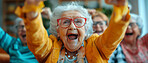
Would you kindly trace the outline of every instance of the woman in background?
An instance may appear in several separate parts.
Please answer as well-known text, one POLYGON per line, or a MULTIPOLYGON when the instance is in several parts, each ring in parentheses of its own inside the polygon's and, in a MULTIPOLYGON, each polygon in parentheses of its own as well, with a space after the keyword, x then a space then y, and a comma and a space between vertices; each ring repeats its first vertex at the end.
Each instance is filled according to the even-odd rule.
POLYGON ((100 35, 101 34, 105 31, 109 24, 109 22, 108 18, 104 13, 100 12, 96 12, 92 14, 93 25, 93 29, 94 33, 96 33, 100 35))
POLYGON ((25 28, 23 20, 20 18, 16 18, 15 23, 15 27, 16 33, 18 37, 19 38, 15 38, 6 33, 0 26, 0 47, 7 52, 10 56, 10 63, 38 63, 38 62, 33 54, 28 48, 26 38, 26 28, 25 28))
POLYGON ((128 62, 126 63, 147 63, 148 61, 148 34, 147 34, 141 38, 140 37, 142 30, 142 25, 143 27, 142 23, 142 19, 137 15, 132 13, 130 14, 131 16, 130 23, 128 27, 127 28, 124 39, 123 39, 121 43, 112 55, 109 61, 109 63, 112 62, 120 63, 120 62, 124 63, 128 62))

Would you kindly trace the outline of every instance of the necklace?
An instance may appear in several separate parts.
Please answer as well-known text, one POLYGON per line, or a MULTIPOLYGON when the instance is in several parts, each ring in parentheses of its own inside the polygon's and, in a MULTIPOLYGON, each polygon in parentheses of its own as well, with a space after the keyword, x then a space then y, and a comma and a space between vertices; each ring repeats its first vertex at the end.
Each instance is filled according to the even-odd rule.
POLYGON ((65 56, 69 59, 75 59, 77 56, 78 51, 72 52, 71 52, 67 50, 65 50, 65 56))

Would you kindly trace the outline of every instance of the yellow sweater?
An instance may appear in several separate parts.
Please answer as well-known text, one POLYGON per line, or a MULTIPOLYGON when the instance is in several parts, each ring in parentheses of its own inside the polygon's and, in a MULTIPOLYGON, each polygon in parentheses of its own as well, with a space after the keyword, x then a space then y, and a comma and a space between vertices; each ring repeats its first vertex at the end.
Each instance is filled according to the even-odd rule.
MULTIPOLYGON (((94 34, 86 40, 84 42, 85 50, 87 61, 90 63, 108 63, 108 60, 113 51, 115 50, 117 46, 121 41, 123 38, 127 27, 129 23, 130 16, 129 14, 127 5, 125 6, 114 6, 114 11, 113 11, 109 26, 108 27, 105 32, 101 35, 94 34), (122 20, 122 16, 126 14, 127 13, 125 21, 122 20)), ((38 61, 40 62, 51 63, 57 63, 59 56, 61 48, 63 45, 61 40, 58 41, 56 37, 52 35, 48 36, 47 32, 43 25, 41 15, 39 11, 39 15, 34 20, 30 20, 26 18, 23 18, 25 23, 27 39, 27 43, 29 48, 33 53, 38 61)))

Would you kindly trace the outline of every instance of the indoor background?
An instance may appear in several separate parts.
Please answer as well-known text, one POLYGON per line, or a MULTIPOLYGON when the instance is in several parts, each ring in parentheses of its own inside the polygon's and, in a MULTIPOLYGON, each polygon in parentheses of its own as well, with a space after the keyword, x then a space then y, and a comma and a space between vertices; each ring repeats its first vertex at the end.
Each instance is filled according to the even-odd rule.
MULTIPOLYGON (((23 5, 24 0, 0 0, 0 27, 1 27, 8 33, 12 36, 16 37, 14 33, 13 24, 14 26, 14 21, 16 17, 16 15, 14 13, 15 10, 18 5, 23 5)), ((94 9, 98 10, 96 11, 101 11, 107 15, 109 18, 113 9, 111 8, 113 7, 104 3, 104 0, 47 0, 43 3, 45 3, 46 7, 50 7, 52 11, 57 5, 61 5, 61 4, 63 5, 68 2, 75 1, 79 1, 79 4, 87 8, 94 9)), ((148 0, 128 0, 129 2, 129 6, 131 7, 131 11, 129 12, 137 14, 143 19, 143 26, 144 24, 142 31, 142 35, 140 36, 146 35, 144 34, 148 33, 148 11, 147 13, 148 7, 148 0)), ((49 21, 51 20, 45 19, 43 17, 44 25, 47 29, 49 26, 49 21)), ((1 49, 0 52, 2 52, 1 49)))

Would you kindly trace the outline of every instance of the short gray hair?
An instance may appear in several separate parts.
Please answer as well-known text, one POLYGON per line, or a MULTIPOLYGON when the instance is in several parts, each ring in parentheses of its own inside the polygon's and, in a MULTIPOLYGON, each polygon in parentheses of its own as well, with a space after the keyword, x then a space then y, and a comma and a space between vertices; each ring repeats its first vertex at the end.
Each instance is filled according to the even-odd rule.
POLYGON ((89 15, 88 11, 86 11, 88 10, 83 7, 79 5, 75 2, 73 2, 71 3, 63 6, 59 6, 54 9, 53 13, 50 18, 51 22, 50 20, 50 33, 56 36, 57 38, 57 33, 56 29, 58 28, 57 21, 57 19, 61 18, 61 14, 65 11, 74 10, 78 11, 86 18, 87 18, 86 24, 85 24, 86 38, 85 39, 89 38, 89 36, 91 36, 93 32, 93 27, 92 29, 93 23, 91 16, 92 15, 89 15))
POLYGON ((23 22, 23 19, 18 17, 14 20, 15 24, 14 27, 15 31, 14 31, 17 35, 17 28, 16 28, 19 24, 22 20, 23 22))
POLYGON ((143 21, 142 19, 139 15, 132 13, 130 13, 131 16, 132 17, 130 18, 135 20, 137 25, 138 25, 139 29, 141 29, 142 31, 143 23, 142 25, 143 21))

